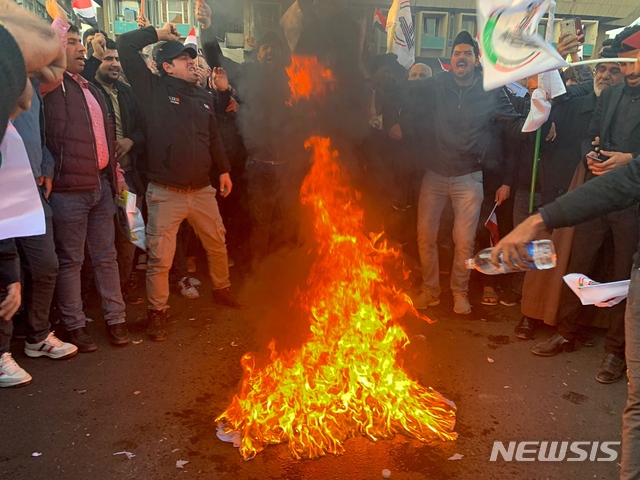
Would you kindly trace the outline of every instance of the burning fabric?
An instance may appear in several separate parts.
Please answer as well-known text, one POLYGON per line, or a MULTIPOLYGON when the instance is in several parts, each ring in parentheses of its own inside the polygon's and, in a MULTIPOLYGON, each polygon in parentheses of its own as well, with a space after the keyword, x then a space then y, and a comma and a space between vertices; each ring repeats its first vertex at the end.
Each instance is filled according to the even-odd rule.
POLYGON ((302 186, 302 201, 314 210, 314 227, 319 250, 308 280, 309 289, 302 295, 302 307, 311 315, 310 339, 298 350, 284 354, 276 352, 274 342, 270 343, 271 363, 262 369, 256 368, 254 354, 246 353, 241 361, 244 372, 241 390, 219 419, 219 437, 240 439, 240 454, 250 460, 267 445, 288 442, 291 454, 297 459, 313 459, 329 453, 339 454, 344 451, 344 442, 352 436, 361 435, 374 441, 391 438, 397 433, 404 433, 423 441, 454 440, 455 405, 430 388, 423 387, 409 377, 399 366, 396 356, 410 341, 397 321, 409 308, 405 295, 391 286, 382 266, 383 259, 397 258, 398 253, 383 247, 379 249, 363 233, 363 211, 355 202, 344 175, 336 161, 338 155, 327 138, 311 137, 306 144, 314 153, 313 165, 302 186))

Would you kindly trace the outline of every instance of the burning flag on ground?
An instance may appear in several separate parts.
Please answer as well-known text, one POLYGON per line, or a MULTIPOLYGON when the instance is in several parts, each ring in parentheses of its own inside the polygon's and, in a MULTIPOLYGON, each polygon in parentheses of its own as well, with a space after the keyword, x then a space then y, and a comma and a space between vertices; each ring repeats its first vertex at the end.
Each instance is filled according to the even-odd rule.
POLYGON ((388 37, 387 40, 387 53, 395 53, 398 58, 398 62, 408 70, 415 62, 415 34, 413 22, 411 14, 410 0, 394 0, 387 18, 386 29, 388 37))
MULTIPOLYGON (((537 32, 539 22, 554 4, 551 0, 477 0, 478 27, 481 43, 484 84, 485 90, 491 90, 517 80, 568 65, 551 44, 546 42, 537 32)), ((553 29, 553 18, 550 18, 548 29, 553 29)))
POLYGON ((81 21, 91 26, 91 27, 98 28, 98 23, 96 11, 95 7, 93 4, 92 0, 74 0, 71 5, 74 11, 81 21))
MULTIPOLYGON (((248 352, 240 359, 244 372, 241 389, 225 412, 217 418, 219 438, 239 444, 240 452, 245 459, 252 458, 270 444, 288 443, 290 453, 297 459, 309 459, 344 452, 344 442, 351 437, 361 435, 373 440, 390 439, 397 433, 404 433, 423 441, 455 439, 455 405, 435 391, 410 378, 398 364, 398 353, 411 342, 397 320, 412 309, 407 296, 393 287, 382 264, 386 261, 398 261, 399 252, 377 245, 380 236, 367 237, 364 233, 364 211, 356 204, 357 196, 348 185, 348 180, 329 138, 315 136, 307 139, 306 146, 313 154, 313 163, 301 189, 302 203, 310 207, 314 215, 314 229, 317 242, 316 257, 307 281, 308 289, 300 294, 300 303, 310 320, 310 337, 299 349, 284 353, 276 351, 274 340, 270 344, 270 363, 259 369, 254 355, 248 352)), ((292 92, 291 106, 301 100, 323 98, 334 87, 331 72, 314 58, 294 57, 288 70, 292 92)))

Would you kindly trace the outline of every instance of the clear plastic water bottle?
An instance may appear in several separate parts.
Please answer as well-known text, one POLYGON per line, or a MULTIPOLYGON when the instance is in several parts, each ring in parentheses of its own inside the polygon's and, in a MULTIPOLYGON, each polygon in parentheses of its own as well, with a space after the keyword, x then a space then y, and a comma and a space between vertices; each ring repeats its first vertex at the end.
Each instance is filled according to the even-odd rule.
MULTIPOLYGON (((538 240, 529 243, 527 246, 528 253, 533 258, 533 262, 525 262, 531 270, 537 270, 550 269, 556 267, 556 253, 552 240, 538 240)), ((521 269, 513 270, 508 268, 502 261, 502 257, 500 257, 500 267, 496 268, 491 262, 491 255, 493 248, 486 248, 477 253, 475 257, 466 261, 466 265, 468 269, 475 269, 485 274, 494 275, 524 271, 521 269)))

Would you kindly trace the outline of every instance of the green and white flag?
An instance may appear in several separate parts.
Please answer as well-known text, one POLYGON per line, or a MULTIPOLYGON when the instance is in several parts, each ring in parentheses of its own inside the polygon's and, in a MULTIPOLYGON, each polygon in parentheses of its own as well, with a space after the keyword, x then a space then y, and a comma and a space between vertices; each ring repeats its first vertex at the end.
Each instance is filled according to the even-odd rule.
POLYGON ((547 12, 551 12, 548 24, 549 31, 553 30, 553 9, 556 3, 550 0, 477 0, 478 29, 481 48, 485 90, 491 90, 517 80, 568 65, 551 44, 538 34, 538 25, 547 12))

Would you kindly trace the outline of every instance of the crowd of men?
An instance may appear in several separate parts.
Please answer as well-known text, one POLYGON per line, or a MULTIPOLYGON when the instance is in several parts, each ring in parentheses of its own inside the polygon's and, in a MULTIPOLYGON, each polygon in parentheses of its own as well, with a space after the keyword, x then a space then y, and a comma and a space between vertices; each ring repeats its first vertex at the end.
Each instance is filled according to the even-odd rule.
MULTIPOLYGON (((182 42, 174 24, 156 29, 141 15, 139 29, 119 36, 117 43, 95 28, 82 34, 55 0, 47 0, 47 11, 53 19, 50 29, 8 0, 0 0, 0 29, 3 103, 0 121, 2 146, 28 158, 41 198, 46 227, 45 234, 0 241, 0 387, 27 385, 32 377, 15 362, 9 351, 15 322, 26 323, 25 355, 32 357, 66 358, 98 349, 87 328, 85 291, 92 282, 101 301, 109 341, 117 346, 129 344, 126 306, 144 303, 136 287, 134 263, 140 254, 120 227, 113 199, 127 191, 135 194, 146 223, 146 290, 149 339, 160 342, 168 337, 167 314, 171 282, 185 298, 198 298, 199 280, 189 276, 185 258, 196 236, 206 256, 214 303, 240 309, 241 305, 230 285, 227 229, 238 240, 247 229, 252 272, 274 248, 300 244, 299 188, 310 163, 303 141, 314 130, 331 136, 355 177, 354 182, 384 211, 407 212, 409 236, 386 223, 387 232, 405 244, 416 242, 423 280, 412 301, 419 311, 440 305, 442 271, 449 271, 454 313, 465 316, 473 310, 468 297, 471 273, 464 262, 491 241, 482 223, 495 206, 502 242, 497 246, 510 266, 535 234, 553 238, 558 251, 558 267, 553 271, 480 278, 483 305, 521 306, 522 318, 514 330, 518 338, 531 339, 539 322, 558 323, 557 333, 531 350, 540 357, 595 344, 593 337, 580 322, 582 311, 578 298, 560 281, 564 272, 579 272, 599 281, 626 280, 634 267, 634 255, 639 239, 637 166, 640 161, 640 71, 618 57, 634 56, 640 48, 640 27, 627 28, 600 51, 598 65, 562 71, 568 93, 554 99, 550 117, 542 128, 541 162, 534 179, 535 134, 522 132, 536 78, 522 79, 522 87, 484 91, 477 43, 468 32, 460 32, 453 43, 450 70, 434 74, 428 65, 417 63, 407 72, 392 55, 366 57, 352 32, 359 30, 344 0, 300 1, 301 10, 311 18, 297 39, 272 31, 252 43, 253 53, 240 65, 225 57, 213 31, 211 7, 201 1, 195 5, 202 46, 182 42), (292 54, 316 55, 335 71, 336 89, 310 119, 307 111, 292 109, 286 67, 292 54), (63 325, 64 342, 53 333, 50 320, 53 305, 63 325), (611 188, 600 201, 581 192, 603 192, 606 181, 611 188), (447 249, 452 252, 451 265, 440 261, 447 249), (561 228, 586 220, 574 229, 561 228)), ((605 384, 618 382, 629 368, 630 390, 627 446, 637 439, 639 382, 636 292, 630 301, 612 307, 604 358, 595 380, 605 384)), ((558 53, 577 58, 578 35, 561 36, 558 53)), ((624 471, 639 467, 627 457, 624 471)))

